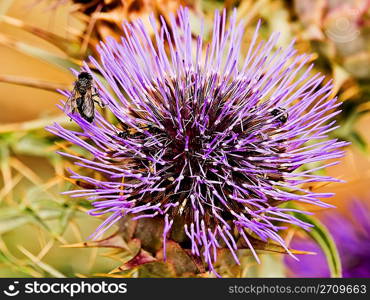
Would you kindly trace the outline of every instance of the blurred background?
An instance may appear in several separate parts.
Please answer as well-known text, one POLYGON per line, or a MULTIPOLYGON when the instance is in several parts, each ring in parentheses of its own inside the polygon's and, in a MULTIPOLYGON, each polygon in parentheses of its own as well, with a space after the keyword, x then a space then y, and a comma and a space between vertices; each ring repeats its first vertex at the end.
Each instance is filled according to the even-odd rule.
MULTIPOLYGON (((325 74, 334 80, 333 94, 337 94, 343 110, 337 119, 341 126, 332 136, 352 142, 340 164, 327 170, 328 174, 343 179, 347 183, 313 187, 319 191, 335 192, 336 196, 328 201, 338 207, 334 213, 339 214, 343 224, 352 228, 347 234, 365 242, 358 247, 368 246, 370 238, 370 189, 370 161, 369 157, 370 121, 370 0, 227 0, 223 1, 199 0, 102 0, 98 1, 46 0, 0 0, 0 197, 0 277, 54 277, 115 276, 108 273, 120 265, 120 260, 105 249, 94 247, 86 248, 82 245, 102 220, 85 214, 90 204, 82 199, 70 199, 59 194, 72 186, 65 178, 65 168, 71 164, 62 160, 54 151, 68 146, 45 131, 44 127, 56 121, 70 127, 74 127, 56 106, 63 97, 54 90, 59 89, 71 89, 74 79, 69 69, 78 68, 89 55, 96 56, 95 45, 108 36, 118 37, 121 32, 120 24, 125 19, 130 21, 140 17, 146 19, 151 12, 156 16, 176 11, 180 5, 188 6, 194 21, 194 34, 199 28, 199 18, 204 17, 207 25, 211 26, 214 10, 237 8, 238 18, 246 21, 245 42, 247 46, 259 18, 262 22, 261 37, 266 38, 275 30, 282 34, 278 45, 285 46, 295 37, 298 52, 314 53, 315 71, 325 74), (355 214, 350 208, 354 200, 360 201, 364 217, 351 220, 355 214)), ((264 257, 265 264, 242 272, 246 276, 276 277, 293 276, 326 276, 316 270, 303 274, 293 265, 284 263, 281 255, 264 257)), ((370 256, 354 253, 352 259, 342 267, 370 264, 370 256)), ((317 208, 310 208, 330 228, 327 215, 333 213, 317 208)), ((285 237, 288 241, 307 238, 301 233, 297 233, 293 230, 285 237)))

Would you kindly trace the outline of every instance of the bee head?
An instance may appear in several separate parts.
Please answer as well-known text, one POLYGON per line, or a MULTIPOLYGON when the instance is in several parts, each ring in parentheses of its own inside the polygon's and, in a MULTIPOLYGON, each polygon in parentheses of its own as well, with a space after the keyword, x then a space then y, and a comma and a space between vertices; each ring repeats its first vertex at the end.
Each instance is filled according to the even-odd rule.
POLYGON ((91 80, 93 79, 91 75, 92 74, 90 74, 87 72, 81 72, 80 74, 79 72, 78 78, 79 80, 83 80, 84 79, 92 81, 91 80))

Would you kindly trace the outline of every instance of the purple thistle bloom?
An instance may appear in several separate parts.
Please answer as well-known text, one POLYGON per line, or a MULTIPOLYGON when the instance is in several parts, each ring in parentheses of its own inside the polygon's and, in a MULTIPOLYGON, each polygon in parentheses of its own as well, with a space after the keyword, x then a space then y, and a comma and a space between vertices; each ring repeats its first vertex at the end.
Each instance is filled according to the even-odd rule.
MULTIPOLYGON (((349 215, 345 215, 337 212, 333 213, 328 213, 323 216, 323 222, 329 229, 337 246, 342 263, 343 275, 344 278, 357 278, 361 277, 370 278, 370 225, 369 214, 370 210, 368 206, 363 202, 357 200, 352 202, 349 208, 349 215)), ((298 262, 288 259, 285 260, 286 264, 291 272, 298 277, 330 277, 329 269, 324 254, 318 245, 311 239, 300 237, 295 237, 291 244, 295 248, 316 252, 314 256, 308 255, 300 257, 300 261, 298 262)))
POLYGON ((212 42, 204 46, 202 33, 194 38, 187 9, 181 9, 176 17, 172 16, 170 30, 163 19, 161 28, 151 19, 155 34, 153 43, 141 20, 123 25, 125 35, 120 42, 109 39, 98 48, 101 64, 91 57, 92 63, 107 81, 114 93, 109 92, 95 77, 102 99, 119 122, 114 126, 97 112, 94 123, 88 123, 77 114, 69 116, 81 127, 82 132, 68 130, 56 124, 49 128, 51 132, 89 151, 93 157, 84 158, 65 153, 60 154, 76 160, 76 165, 101 173, 104 179, 99 180, 72 172, 72 177, 93 187, 65 192, 73 197, 86 197, 94 203, 90 215, 111 214, 97 229, 95 237, 101 236, 106 230, 125 215, 133 215, 135 219, 160 217, 164 220, 163 243, 165 252, 166 239, 171 230, 174 220, 180 218, 184 224, 183 229, 189 240, 192 253, 201 257, 211 270, 215 271, 213 265, 216 260, 218 248, 227 247, 238 264, 237 250, 241 241, 250 248, 257 261, 259 260, 250 238, 257 237, 264 241, 272 240, 280 244, 290 253, 279 233, 290 223, 306 229, 310 226, 291 215, 292 209, 277 206, 291 200, 328 207, 320 198, 331 197, 332 193, 316 193, 303 188, 302 184, 338 180, 313 173, 335 163, 331 162, 309 170, 301 168, 304 164, 339 158, 344 154, 338 148, 345 146, 344 142, 328 139, 328 133, 336 128, 331 120, 338 113, 336 99, 330 99, 332 82, 324 83, 324 76, 310 74, 312 65, 304 69, 310 59, 310 55, 298 55, 293 42, 285 49, 275 47, 279 34, 273 33, 268 41, 257 42, 259 23, 245 57, 240 57, 244 25, 236 23, 236 11, 229 19, 228 28, 226 14, 215 13, 212 42))

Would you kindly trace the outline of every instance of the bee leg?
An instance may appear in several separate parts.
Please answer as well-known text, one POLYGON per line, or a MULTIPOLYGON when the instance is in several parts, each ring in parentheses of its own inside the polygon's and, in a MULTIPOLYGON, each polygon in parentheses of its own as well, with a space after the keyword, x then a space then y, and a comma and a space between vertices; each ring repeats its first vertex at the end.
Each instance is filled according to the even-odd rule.
POLYGON ((95 87, 93 88, 94 92, 91 97, 95 103, 99 105, 100 107, 104 108, 106 105, 102 102, 99 94, 99 90, 95 87))
MULTIPOLYGON (((73 107, 71 111, 72 114, 75 114, 76 110, 76 107, 73 107)), ((72 117, 70 117, 70 121, 72 121, 72 117)))
MULTIPOLYGON (((72 115, 76 113, 77 109, 77 103, 81 102, 80 100, 79 102, 77 101, 81 98, 78 98, 76 102, 72 102, 71 115, 72 113, 72 115)), ((70 121, 72 121, 72 117, 71 116, 70 121)))
MULTIPOLYGON (((98 98, 100 100, 94 99, 92 100, 102 108, 104 108, 106 105, 98 98)), ((97 96, 99 95, 96 94, 91 97, 97 96)))

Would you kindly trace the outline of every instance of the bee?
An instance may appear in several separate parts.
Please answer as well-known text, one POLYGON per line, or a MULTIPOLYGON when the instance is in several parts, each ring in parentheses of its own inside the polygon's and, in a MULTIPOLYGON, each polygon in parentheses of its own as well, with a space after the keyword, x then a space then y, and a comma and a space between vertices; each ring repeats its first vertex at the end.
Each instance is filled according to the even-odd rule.
POLYGON ((117 134, 118 136, 119 137, 123 139, 132 138, 136 138, 140 136, 140 133, 138 132, 132 133, 133 129, 129 129, 131 128, 125 124, 122 124, 122 131, 121 131, 117 134))
POLYGON ((118 134, 118 138, 119 137, 123 139, 125 139, 130 136, 130 131, 128 126, 124 124, 121 126, 123 127, 122 132, 121 130, 118 134))
POLYGON ((152 125, 149 125, 144 129, 148 130, 149 133, 153 135, 157 135, 162 133, 162 130, 157 127, 152 125))
POLYGON ((289 116, 287 112, 284 108, 279 107, 274 109, 271 111, 271 115, 274 117, 277 117, 278 122, 279 121, 283 124, 285 124, 289 116))
POLYGON ((104 103, 100 99, 98 91, 94 84, 92 75, 87 72, 80 72, 77 79, 74 84, 74 88, 71 95, 65 104, 71 106, 71 112, 75 114, 76 110, 77 110, 82 118, 91 123, 94 119, 95 107, 96 102, 101 108, 105 107, 104 103))
MULTIPOLYGON (((138 132, 132 133, 132 131, 127 125, 123 124, 122 125, 122 131, 120 131, 117 136, 124 139, 129 137, 132 138, 137 138, 142 135, 140 134, 142 133, 138 132)), ((151 125, 147 125, 149 126, 140 126, 139 128, 143 130, 146 130, 153 135, 156 135, 161 133, 162 132, 158 128, 151 125)))
POLYGON ((122 131, 118 133, 118 137, 123 138, 121 139, 125 139, 129 136, 129 132, 125 130, 123 131, 122 131))

